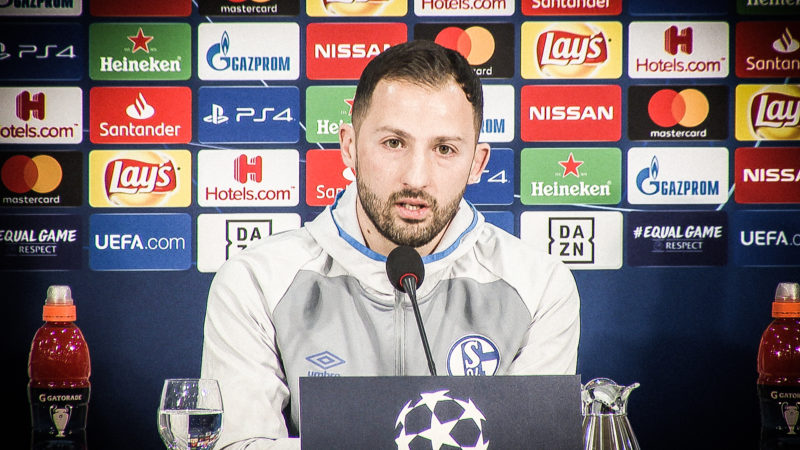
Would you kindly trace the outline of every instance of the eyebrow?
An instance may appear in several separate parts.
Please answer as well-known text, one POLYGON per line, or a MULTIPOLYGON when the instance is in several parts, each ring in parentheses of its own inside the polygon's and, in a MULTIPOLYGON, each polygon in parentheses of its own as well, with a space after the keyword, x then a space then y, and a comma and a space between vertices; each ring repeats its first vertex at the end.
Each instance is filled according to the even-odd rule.
MULTIPOLYGON (((376 131, 380 133, 381 132, 388 132, 397 135, 402 138, 407 139, 413 136, 409 133, 408 133, 403 130, 395 128, 388 126, 379 127, 376 131)), ((437 136, 433 139, 437 142, 466 142, 466 140, 459 136, 437 136)))

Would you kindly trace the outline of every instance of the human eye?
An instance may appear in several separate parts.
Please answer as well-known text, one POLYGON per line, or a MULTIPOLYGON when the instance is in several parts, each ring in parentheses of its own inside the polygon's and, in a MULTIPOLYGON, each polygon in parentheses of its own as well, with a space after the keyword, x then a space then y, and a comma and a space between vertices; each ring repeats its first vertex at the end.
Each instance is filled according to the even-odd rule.
POLYGON ((389 148, 393 149, 397 149, 402 147, 402 141, 396 138, 391 138, 384 141, 384 145, 389 148))
POLYGON ((457 153, 456 149, 449 145, 438 145, 435 150, 439 154, 445 156, 451 155, 457 153))

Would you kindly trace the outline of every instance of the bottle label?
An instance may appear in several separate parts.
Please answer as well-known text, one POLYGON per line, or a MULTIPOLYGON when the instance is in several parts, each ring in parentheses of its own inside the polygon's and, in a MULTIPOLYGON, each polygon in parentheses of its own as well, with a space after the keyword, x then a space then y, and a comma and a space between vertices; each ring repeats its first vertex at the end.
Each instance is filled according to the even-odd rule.
POLYGON ((46 434, 57 438, 70 436, 85 429, 87 417, 90 388, 67 388, 59 389, 37 388, 29 388, 29 398, 31 406, 33 431, 38 434, 46 434))
POLYGON ((792 446, 784 448, 800 448, 800 408, 800 387, 788 386, 762 385, 757 386, 759 395, 761 418, 761 448, 774 448, 779 445, 781 449, 786 445, 792 446))

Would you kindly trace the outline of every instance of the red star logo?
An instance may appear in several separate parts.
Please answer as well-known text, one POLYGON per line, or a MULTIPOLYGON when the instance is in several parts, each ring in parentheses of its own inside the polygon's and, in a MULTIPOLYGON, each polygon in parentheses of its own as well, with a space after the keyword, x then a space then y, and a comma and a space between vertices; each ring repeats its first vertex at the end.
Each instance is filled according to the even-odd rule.
POLYGON ((149 53, 148 43, 153 39, 153 36, 145 36, 141 27, 140 27, 136 36, 128 36, 128 39, 134 44, 132 48, 132 53, 136 53, 139 49, 149 53))
POLYGON ((344 102, 349 105, 350 108, 348 114, 352 116, 352 111, 354 100, 354 99, 350 98, 352 99, 345 99, 344 102))
POLYGON ((585 163, 582 161, 575 161, 572 151, 569 156, 567 161, 559 161, 559 164, 564 168, 564 172, 562 177, 566 177, 567 175, 572 174, 577 177, 581 177, 578 171, 578 167, 585 163))

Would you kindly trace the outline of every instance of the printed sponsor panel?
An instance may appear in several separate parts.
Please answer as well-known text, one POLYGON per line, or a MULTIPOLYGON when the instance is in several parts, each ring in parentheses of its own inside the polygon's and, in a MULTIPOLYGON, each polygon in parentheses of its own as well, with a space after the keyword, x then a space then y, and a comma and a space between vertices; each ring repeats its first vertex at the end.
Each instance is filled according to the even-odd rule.
MULTIPOLYGON (((693 0, 671 0, 667 2, 663 1, 651 1, 643 2, 637 1, 625 3, 629 5, 631 15, 660 16, 691 15, 723 15, 729 12, 731 0, 705 0, 701 1, 693 0)), ((749 0, 752 1, 763 1, 761 0, 749 0)))
POLYGON ((483 121, 479 138, 479 142, 509 142, 513 140, 515 136, 515 124, 516 98, 514 86, 508 85, 493 85, 483 84, 483 91, 484 100, 483 113, 483 121))
POLYGON ((89 204, 94 207, 185 207, 191 204, 192 169, 191 164, 191 153, 187 150, 94 150, 89 153, 89 204))
POLYGON ((248 213, 238 214, 199 214, 197 221, 197 267, 199 272, 216 272, 223 263, 248 247, 253 246, 272 234, 299 228, 301 224, 300 214, 290 213, 276 213, 270 214, 248 213))
POLYGON ((433 41, 447 48, 458 51, 461 55, 465 57, 477 75, 482 78, 511 78, 514 74, 515 55, 510 49, 515 49, 514 26, 510 23, 453 23, 441 24, 419 23, 414 26, 414 38, 433 41))
POLYGON ((121 16, 146 16, 151 17, 174 16, 189 16, 191 13, 192 5, 191 0, 171 0, 167 1, 159 0, 92 0, 90 3, 90 13, 94 16, 114 17, 121 16))
POLYGON ((393 45, 407 41, 407 27, 405 23, 309 23, 306 28, 306 76, 312 80, 358 80, 364 68, 370 60, 393 45))
POLYGON ((250 149, 244 150, 229 149, 225 150, 201 150, 198 154, 198 205, 203 206, 229 206, 233 207, 248 206, 275 207, 284 206, 297 206, 299 202, 299 152, 293 149, 250 149))
POLYGON ((0 30, 0 80, 78 80, 82 78, 87 56, 84 27, 79 24, 64 23, 60 24, 50 23, 37 24, 34 28, 31 24, 6 24, 0 30))
POLYGON ((192 263, 192 222, 190 214, 92 214, 89 219, 90 236, 89 249, 89 267, 96 271, 115 271, 186 270, 190 268, 192 263))
POLYGON ((300 31, 298 23, 278 22, 269 23, 203 23, 198 26, 197 52, 198 56, 198 75, 201 80, 295 80, 299 78, 300 54, 300 31))
POLYGON ((619 204, 621 197, 621 152, 619 148, 524 148, 521 153, 520 198, 523 205, 552 204, 619 204))
POLYGON ((727 22, 719 21, 692 22, 677 21, 649 22, 633 22, 629 24, 628 72, 631 78, 725 78, 729 72, 729 26, 727 22))
POLYGON ((735 137, 741 141, 768 140, 800 140, 800 85, 796 84, 764 85, 737 85, 735 96, 735 137))
POLYGON ((82 202, 83 188, 83 153, 75 151, 41 151, 24 153, 10 152, 0 153, 0 207, 12 207, 16 206, 27 207, 81 206, 82 202))
POLYGON ((425 17, 434 16, 510 16, 514 13, 516 6, 515 0, 414 0, 414 13, 418 16, 425 17))
POLYGON ((729 151, 723 147, 674 147, 664 148, 641 147, 629 149, 627 156, 627 184, 628 202, 632 204, 723 204, 728 200, 729 180, 729 151))
POLYGON ((189 23, 168 23, 134 22, 132 23, 93 23, 89 25, 89 74, 92 80, 188 80, 192 73, 191 30, 189 23))
POLYGON ((70 144, 81 143, 83 136, 83 94, 81 88, 75 87, 0 87, 0 144, 14 143, 21 144, 70 144))
POLYGON ((0 17, 7 16, 81 16, 83 3, 82 0, 0 0, 0 17))
POLYGON ((800 3, 790 0, 736 0, 737 13, 745 15, 797 15, 800 10, 800 3))
POLYGON ((299 89, 293 86, 269 87, 213 87, 205 86, 198 89, 198 138, 200 142, 209 143, 293 143, 299 140, 299 89))
POLYGON ((621 136, 621 89, 619 85, 528 85, 522 87, 520 116, 522 140, 527 142, 550 141, 618 141, 621 136))
POLYGON ((355 180, 355 173, 343 163, 340 149, 333 150, 311 149, 306 152, 306 203, 310 206, 323 206, 332 205, 339 194, 348 185, 355 180))
POLYGON ((512 149, 504 148, 492 148, 490 159, 478 183, 467 185, 464 198, 476 205, 509 205, 513 203, 515 182, 514 153, 512 149))
POLYGON ((737 266, 800 266, 800 210, 782 210, 778 211, 750 210, 734 212, 732 216, 733 246, 734 261, 737 266))
POLYGON ((729 95, 727 86, 680 85, 630 86, 628 93, 628 129, 630 140, 723 140, 728 138, 728 115, 729 95))
POLYGON ((558 257, 573 270, 619 269, 622 265, 622 213, 614 211, 593 212, 589 211, 524 211, 520 217, 520 238, 533 244, 542 251, 558 257))
POLYGON ((83 233, 81 216, 72 214, 56 215, 16 215, 6 214, 0 216, 0 270, 27 271, 76 270, 82 267, 83 233))
POLYGON ((295 16, 299 14, 299 0, 198 0, 198 14, 206 16, 253 16, 257 17, 276 16, 295 16))
POLYGON ((524 22, 521 27, 521 76, 527 79, 615 79, 620 77, 622 73, 622 26, 620 22, 524 22))
POLYGON ((759 147, 757 148, 736 148, 735 153, 735 179, 736 187, 734 195, 736 203, 800 203, 800 147, 779 148, 759 147))
POLYGON ((509 211, 481 211, 485 218, 486 222, 496 226, 513 235, 515 234, 514 225, 515 219, 514 214, 509 211))
POLYGON ((578 15, 582 16, 601 15, 619 15, 622 11, 622 0, 574 0, 570 1, 556 0, 521 0, 521 9, 523 14, 529 16, 540 16, 563 15, 571 16, 578 15))
POLYGON ((306 0, 306 12, 311 17, 371 17, 369 16, 398 17, 405 16, 408 11, 408 2, 405 0, 306 0))
POLYGON ((771 77, 777 78, 795 77, 800 74, 800 33, 800 21, 754 21, 736 23, 735 58, 735 69, 737 77, 748 78, 771 77))
POLYGON ((355 94, 356 86, 309 86, 306 90, 306 107, 305 111, 306 141, 314 143, 337 143, 339 130, 342 125, 351 121, 353 99, 355 94))
POLYGON ((670 212, 630 212, 626 226, 627 254, 628 264, 632 266, 722 266, 727 263, 728 237, 727 213, 719 211, 704 211, 684 212, 672 211, 670 212))
POLYGON ((159 87, 139 86, 137 87, 93 87, 90 91, 90 119, 89 130, 90 140, 94 143, 112 144, 127 143, 189 143, 192 137, 192 90, 184 86, 159 87))

